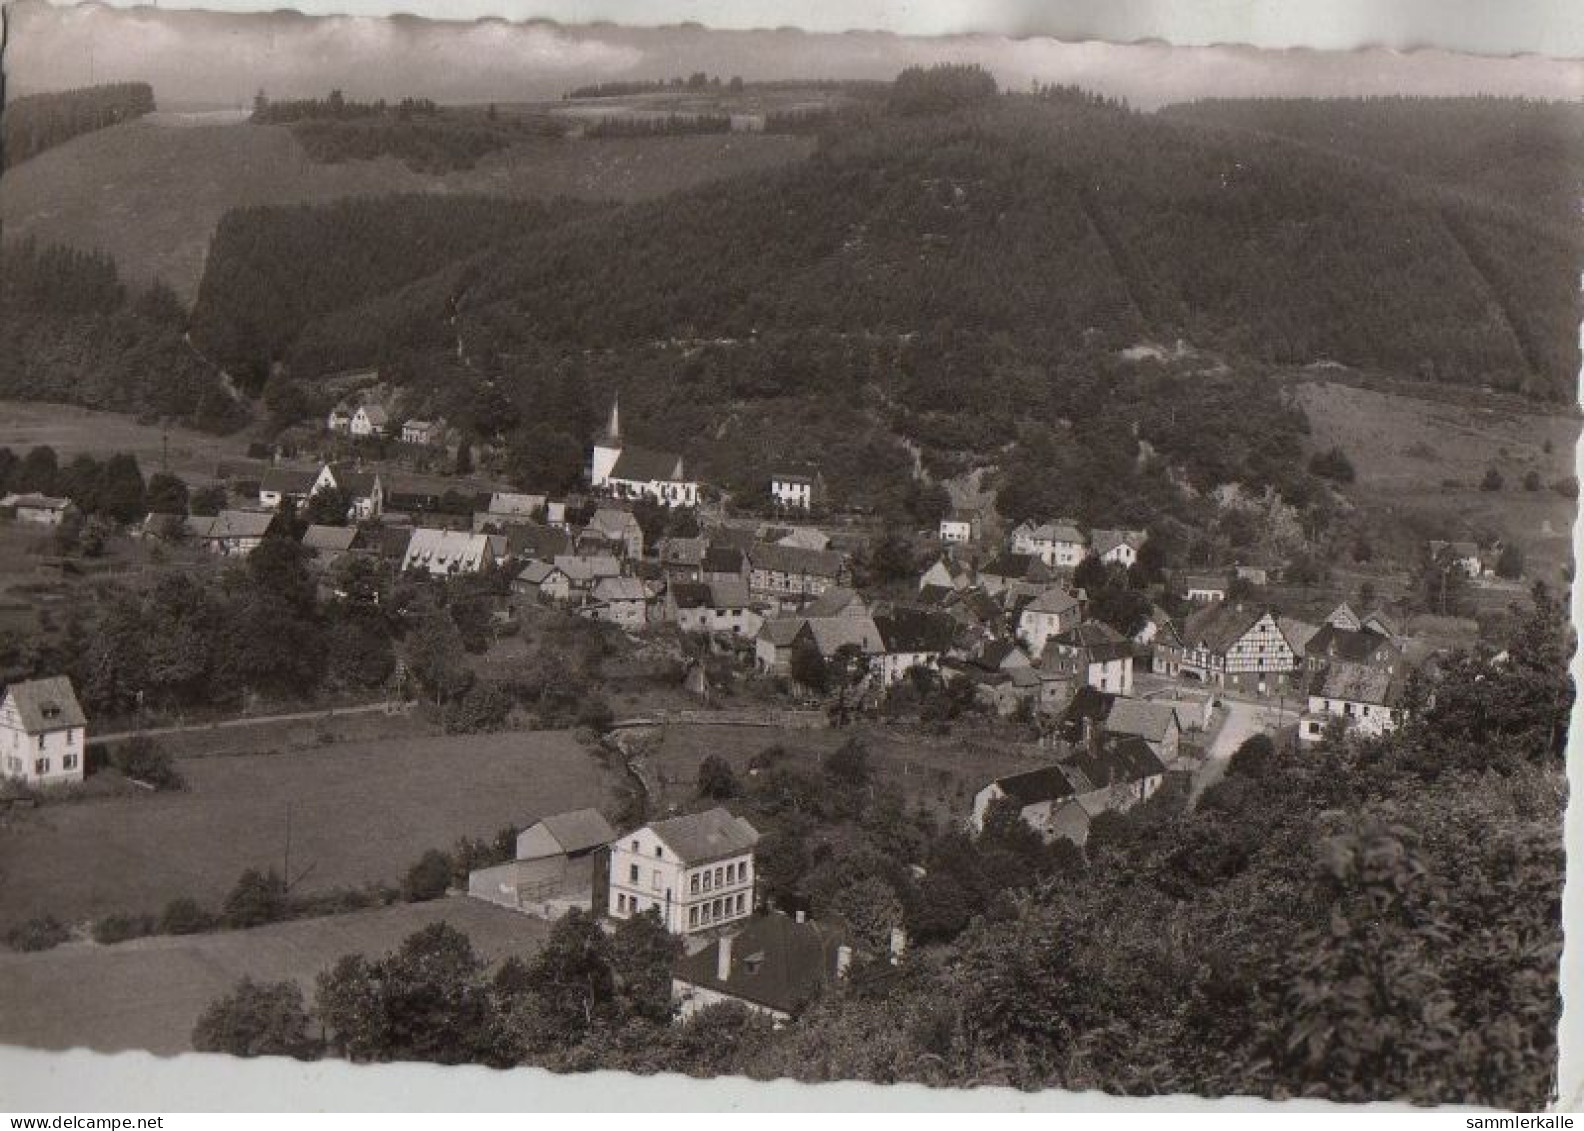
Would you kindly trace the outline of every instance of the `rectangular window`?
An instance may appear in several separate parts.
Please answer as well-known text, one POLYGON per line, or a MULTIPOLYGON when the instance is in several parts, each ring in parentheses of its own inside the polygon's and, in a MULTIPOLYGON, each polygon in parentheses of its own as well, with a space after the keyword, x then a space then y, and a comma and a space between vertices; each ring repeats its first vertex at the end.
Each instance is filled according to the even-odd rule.
POLYGON ((49 773, 49 760, 45 758, 35 760, 35 774, 42 775, 49 773))
POLYGON ((616 908, 619 913, 625 913, 626 907, 626 898, 625 894, 618 893, 616 897, 616 908))
POLYGON ((736 901, 736 910, 738 914, 742 914, 744 910, 745 898, 744 894, 740 893, 735 897, 736 901))
POLYGON ((718 919, 722 916, 722 900, 716 899, 712 902, 711 909, 712 917, 718 919))
POLYGON ((63 759, 63 769, 68 770, 76 769, 77 764, 77 756, 74 754, 66 754, 63 759))
POLYGON ((699 908, 695 906, 689 909, 689 914, 688 921, 690 927, 695 927, 699 925, 699 908))
POLYGON ((663 858, 663 851, 662 846, 656 844, 654 854, 656 858, 663 858))
POLYGON ((634 883, 638 883, 640 879, 639 866, 633 863, 629 868, 629 882, 634 883))
POLYGON ((631 841, 631 851, 635 853, 639 852, 639 841, 635 839, 631 841))
POLYGON ((652 873, 651 885, 654 890, 660 890, 662 883, 662 872, 656 868, 652 873))
POLYGON ((693 894, 698 894, 700 889, 700 879, 698 874, 694 873, 691 877, 690 882, 690 892, 693 894))
POLYGON ((703 879, 703 890, 708 891, 712 890, 712 874, 707 870, 702 873, 703 879))
POLYGON ((717 886, 723 886, 723 868, 717 867, 715 870, 715 880, 717 886))

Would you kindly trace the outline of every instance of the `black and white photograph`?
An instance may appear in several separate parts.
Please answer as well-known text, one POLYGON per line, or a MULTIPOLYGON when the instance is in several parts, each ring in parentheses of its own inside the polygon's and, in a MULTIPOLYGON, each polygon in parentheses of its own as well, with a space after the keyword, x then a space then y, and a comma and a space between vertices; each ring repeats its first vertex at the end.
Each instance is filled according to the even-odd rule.
POLYGON ((1047 38, 211 11, 19 1, 6 5, 0 172, 0 1053, 134 1053, 265 1065, 428 1065, 587 1078, 594 1072, 741 1082, 852 1083, 991 1093, 1455 1105, 1504 1113, 1575 1109, 1559 1074, 1584 228, 1584 59, 1421 50, 1302 50, 1047 38))

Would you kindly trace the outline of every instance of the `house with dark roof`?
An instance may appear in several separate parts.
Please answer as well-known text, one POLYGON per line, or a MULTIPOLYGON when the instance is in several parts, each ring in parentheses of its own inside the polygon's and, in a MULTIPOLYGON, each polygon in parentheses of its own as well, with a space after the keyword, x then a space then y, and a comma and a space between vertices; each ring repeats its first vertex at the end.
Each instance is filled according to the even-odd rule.
POLYGON ((941 557, 934 562, 920 575, 919 586, 920 591, 935 589, 951 592, 967 589, 973 584, 973 573, 969 568, 948 557, 941 557))
POLYGON ((31 492, 20 494, 12 494, 0 499, 0 510, 19 522, 58 527, 74 506, 68 498, 52 496, 31 492))
POLYGON ((847 556, 839 551, 814 549, 770 543, 757 543, 748 551, 750 589, 756 595, 800 603, 820 595, 833 586, 845 585, 851 582, 847 556))
POLYGON ((993 595, 1005 589, 1011 582, 1024 581, 1039 585, 1047 585, 1054 581, 1056 576, 1050 567, 1036 554, 1013 552, 1000 553, 978 569, 979 581, 987 591, 993 595))
POLYGON ((706 582, 742 582, 745 586, 749 581, 750 569, 748 557, 745 551, 731 546, 719 545, 709 545, 700 558, 698 569, 698 580, 706 582))
POLYGON ((48 786, 82 781, 85 769, 86 719, 69 678, 64 675, 11 683, 0 701, 0 772, 5 778, 31 785, 48 786))
POLYGON ((1047 566, 1056 569, 1071 570, 1081 563, 1088 552, 1089 540, 1071 518, 1059 518, 1038 524, 1026 521, 1014 529, 1010 543, 1012 552, 1036 556, 1047 566))
POLYGON ((596 871, 605 847, 616 837, 616 831, 596 809, 582 809, 546 816, 517 835, 515 858, 504 864, 476 870, 469 874, 468 893, 472 897, 549 918, 558 917, 574 906, 588 907, 592 896, 596 871))
POLYGON ((1196 573, 1176 576, 1174 581, 1186 600, 1197 603, 1209 603, 1226 601, 1230 585, 1224 574, 1210 574, 1196 573))
POLYGON ((1209 684, 1264 694, 1287 686, 1299 663, 1299 654, 1282 630, 1274 612, 1267 608, 1215 602, 1187 617, 1181 632, 1184 649, 1179 673, 1209 684))
POLYGON ((1140 738, 1162 762, 1169 765, 1179 756, 1181 736, 1188 726, 1185 721, 1187 708, 1181 704, 1166 700, 1144 700, 1125 697, 1113 698, 1101 725, 1106 735, 1140 738))
POLYGON ((325 563, 332 562, 351 550, 356 539, 358 532, 355 527, 341 527, 317 524, 311 524, 306 529, 302 538, 302 546, 313 553, 316 558, 325 563))
POLYGON ((389 425, 389 414, 382 405, 371 403, 361 404, 352 414, 349 423, 349 430, 352 435, 362 437, 376 437, 384 435, 389 425))
POLYGON ((1395 729, 1406 720, 1406 679, 1404 674, 1376 665, 1339 660, 1330 663, 1310 677, 1307 687, 1307 708, 1299 721, 1299 739, 1307 744, 1319 741, 1332 721, 1340 719, 1347 728, 1375 737, 1395 729))
POLYGON ((1152 796, 1166 780, 1167 768, 1142 739, 1131 736, 1108 736, 1082 747, 1056 764, 994 780, 976 794, 970 822, 976 832, 982 829, 991 805, 1006 799, 1015 805, 1022 819, 1049 842, 1063 837, 1082 847, 1086 842, 1092 820, 1105 812, 1124 812, 1152 796))
POLYGON ((611 842, 608 915, 621 920, 654 909, 672 934, 687 935, 745 920, 754 910, 754 850, 760 834, 749 822, 719 807, 704 812, 655 821, 611 842))
POLYGON ((629 629, 640 629, 648 622, 651 594, 644 581, 632 576, 600 577, 593 585, 583 603, 577 610, 578 614, 590 619, 613 624, 629 629))
POLYGON ((872 619, 881 639, 883 650, 875 659, 872 667, 882 688, 888 688, 903 679, 907 672, 916 667, 939 671, 940 659, 952 648, 958 626, 949 616, 934 610, 897 607, 886 613, 877 615, 872 619))
POLYGON ((735 1002, 778 1023, 788 1021, 848 972, 853 954, 850 935, 840 923, 823 923, 773 912, 756 915, 692 953, 679 958, 673 966, 672 993, 681 1021, 712 1005, 735 1002))
POLYGON ((258 482, 257 498, 260 507, 276 511, 287 500, 299 507, 304 505, 313 492, 321 474, 319 470, 298 469, 275 466, 271 466, 264 471, 258 482))
POLYGON ((806 619, 799 616, 765 618, 755 638, 755 664, 760 672, 773 675, 786 675, 790 673, 792 651, 806 624, 806 619))
POLYGON ((760 632, 762 618, 752 604, 746 584, 737 579, 729 581, 695 582, 672 582, 666 588, 664 618, 675 622, 683 632, 718 633, 755 638, 760 632))
POLYGON ((196 536, 210 552, 224 556, 240 556, 248 554, 258 547, 273 529, 278 516, 275 512, 235 510, 222 510, 219 514, 208 520, 198 520, 202 525, 194 529, 196 536))
POLYGON ((531 558, 520 566, 511 583, 512 592, 539 602, 568 601, 571 596, 571 583, 567 573, 554 563, 531 558))
POLYGON ((825 498, 825 485, 821 473, 815 468, 775 471, 770 478, 769 494, 774 505, 785 510, 807 512, 823 505, 825 498))
POLYGON ((1321 626, 1304 641, 1303 651, 1304 663, 1309 672, 1316 673, 1336 661, 1379 667, 1390 673, 1396 670, 1403 660, 1403 649, 1392 640, 1371 629, 1348 630, 1328 623, 1321 626))
POLYGON ((1091 530, 1091 552, 1104 563, 1130 567, 1137 562, 1138 553, 1149 537, 1145 531, 1129 529, 1098 529, 1091 530))
POLYGON ((1022 604, 1017 618, 1018 636, 1034 656, 1042 653, 1048 640, 1078 626, 1083 618, 1085 603, 1082 598, 1061 586, 1046 587, 1030 600, 1022 604))
POLYGON ((642 558, 644 551, 644 533, 633 512, 612 506, 601 506, 596 509, 586 525, 584 533, 595 532, 616 548, 619 555, 634 558, 642 558))
POLYGON ((349 463, 329 463, 322 467, 309 493, 310 498, 324 491, 338 490, 347 503, 346 519, 356 521, 365 521, 381 516, 384 508, 384 487, 378 471, 366 471, 349 463))
POLYGON ((1070 673, 1076 682, 1093 687, 1102 692, 1126 695, 1132 693, 1134 645, 1106 623, 1096 621, 1079 624, 1050 638, 1041 655, 1041 667, 1070 673))

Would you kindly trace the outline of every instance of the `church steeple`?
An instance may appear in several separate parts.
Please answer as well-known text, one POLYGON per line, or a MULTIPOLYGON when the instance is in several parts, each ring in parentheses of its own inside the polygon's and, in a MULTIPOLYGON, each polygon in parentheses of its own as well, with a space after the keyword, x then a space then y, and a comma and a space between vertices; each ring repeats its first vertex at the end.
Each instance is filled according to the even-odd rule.
POLYGON ((619 397, 619 393, 614 395, 607 427, 603 439, 608 446, 620 447, 619 397))

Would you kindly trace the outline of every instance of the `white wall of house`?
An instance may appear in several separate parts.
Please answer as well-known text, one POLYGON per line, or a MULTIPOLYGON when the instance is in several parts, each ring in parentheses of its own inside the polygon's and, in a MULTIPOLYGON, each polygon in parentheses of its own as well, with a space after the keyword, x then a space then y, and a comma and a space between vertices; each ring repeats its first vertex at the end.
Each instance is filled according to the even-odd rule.
POLYGON ((1370 736, 1378 736, 1396 729, 1403 720, 1403 711, 1399 708, 1391 708, 1382 704, 1310 695, 1307 712, 1300 728, 1300 738, 1306 742, 1316 742, 1322 737, 1326 724, 1333 719, 1343 719, 1349 728, 1370 736))
POLYGON ((77 726, 30 735, 24 728, 19 714, 8 696, 0 708, 0 771, 7 777, 33 785, 52 785, 83 781, 84 773, 86 730, 77 726))
POLYGON ((812 483, 804 481, 773 479, 771 485, 771 496, 776 503, 786 508, 809 510, 812 506, 812 483))
POLYGON ((608 914, 620 920, 656 908, 670 932, 681 935, 709 929, 721 924, 747 918, 753 911, 754 872, 752 852, 695 866, 681 859, 647 826, 621 838, 611 846, 608 914))
POLYGON ((941 540, 948 543, 961 544, 972 541, 973 535, 973 527, 971 522, 964 520, 956 520, 948 518, 940 521, 939 535, 941 540))

